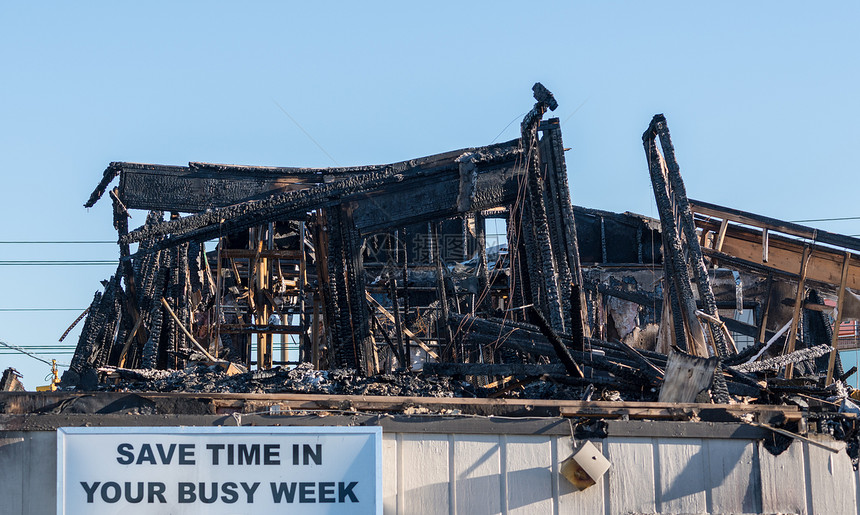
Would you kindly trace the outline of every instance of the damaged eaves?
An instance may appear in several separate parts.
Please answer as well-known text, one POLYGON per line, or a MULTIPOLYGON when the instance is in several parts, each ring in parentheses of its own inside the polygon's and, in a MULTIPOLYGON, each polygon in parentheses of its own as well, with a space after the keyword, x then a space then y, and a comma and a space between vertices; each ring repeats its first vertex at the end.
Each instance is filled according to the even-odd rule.
MULTIPOLYGON (((294 391, 285 368, 304 361, 317 371, 353 369, 356 382, 391 384, 392 378, 441 381, 453 396, 583 399, 597 395, 634 401, 780 403, 802 395, 843 402, 847 374, 832 349, 839 342, 828 313, 836 313, 836 323, 858 316, 859 261, 847 251, 860 251, 860 240, 687 198, 664 116, 656 115, 642 138, 660 219, 571 206, 559 120, 540 118, 557 104, 549 91, 535 84, 535 104, 521 124, 521 138, 501 144, 459 150, 388 165, 310 169, 190 163, 187 167, 112 162, 87 204, 95 203, 119 175, 119 186, 111 192, 122 263, 91 305, 71 369, 63 379, 67 387, 144 390, 162 380, 146 376, 170 368, 177 390, 189 389, 181 374, 225 374, 224 389, 259 384, 260 391, 294 391), (223 366, 199 365, 202 353, 255 371, 227 376, 223 366), (506 244, 490 245, 486 231, 488 219, 504 219, 506 244), (144 226, 128 230, 128 209, 151 211, 144 226), (292 355, 279 345, 279 338, 291 338, 292 355), (259 382, 268 373, 276 384, 259 382), (694 375, 702 383, 683 382, 694 375)), ((400 395, 391 389, 369 386, 366 395, 400 395)))

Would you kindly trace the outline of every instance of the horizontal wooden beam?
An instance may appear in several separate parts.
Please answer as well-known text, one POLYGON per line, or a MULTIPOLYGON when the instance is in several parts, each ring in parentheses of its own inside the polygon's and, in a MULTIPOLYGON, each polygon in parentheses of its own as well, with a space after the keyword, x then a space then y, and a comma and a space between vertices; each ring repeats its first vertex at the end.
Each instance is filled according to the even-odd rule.
POLYGON ((689 199, 692 212, 725 220, 726 219, 736 222, 812 240, 817 242, 860 251, 860 238, 857 238, 825 231, 740 210, 709 203, 703 201, 689 199))
POLYGON ((190 166, 172 166, 129 163, 117 163, 120 175, 119 197, 128 208, 135 209, 193 212, 198 212, 213 208, 226 206, 248 201, 262 199, 274 194, 292 190, 301 190, 322 182, 322 175, 288 173, 285 169, 250 167, 214 167, 194 163, 190 166))
POLYGON ((98 405, 114 403, 131 395, 155 403, 160 415, 179 414, 185 412, 204 413, 208 410, 210 414, 249 413, 267 410, 272 406, 277 406, 283 411, 320 410, 350 410, 395 413, 417 406, 440 410, 460 409, 463 413, 486 414, 519 414, 523 416, 538 416, 542 413, 552 412, 566 416, 583 416, 617 418, 627 415, 631 418, 669 418, 689 413, 718 409, 737 414, 781 413, 791 420, 801 417, 800 408, 792 405, 722 405, 690 403, 628 402, 540 399, 509 399, 430 397, 336 395, 276 393, 195 393, 175 392, 167 393, 135 392, 131 394, 123 392, 74 393, 73 392, 4 392, 0 394, 5 414, 26 414, 59 407, 76 398, 86 396, 98 405))

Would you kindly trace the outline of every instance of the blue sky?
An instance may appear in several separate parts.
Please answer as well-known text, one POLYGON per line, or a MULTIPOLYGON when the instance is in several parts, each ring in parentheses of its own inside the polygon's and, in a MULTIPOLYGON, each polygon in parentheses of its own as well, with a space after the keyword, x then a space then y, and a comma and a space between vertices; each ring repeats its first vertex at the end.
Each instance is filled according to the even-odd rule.
MULTIPOLYGON (((530 85, 539 80, 556 95, 563 127, 573 200, 577 205, 655 215, 640 137, 654 113, 666 113, 689 196, 789 220, 860 216, 857 201, 860 137, 859 4, 791 2, 543 2, 323 3, 254 2, 32 3, 0 3, 0 174, 0 240, 114 240, 108 201, 88 210, 81 207, 111 160, 175 164, 199 161, 245 164, 326 166, 391 162, 474 145, 517 137, 518 120, 532 105, 530 85), (324 153, 278 108, 279 103, 325 149, 324 153)), ((0 308, 85 308, 112 267, 0 266, 0 308)), ((0 312, 0 340, 19 345, 52 344, 78 314, 74 312, 0 312)), ((115 245, 0 245, 0 260, 114 259, 115 245)), ((48 367, 30 358, 0 354, 0 368, 15 366, 30 389, 42 383, 48 367)), ((816 224, 844 234, 860 234, 860 220, 816 224)), ((142 213, 131 220, 132 227, 143 223, 142 213)))

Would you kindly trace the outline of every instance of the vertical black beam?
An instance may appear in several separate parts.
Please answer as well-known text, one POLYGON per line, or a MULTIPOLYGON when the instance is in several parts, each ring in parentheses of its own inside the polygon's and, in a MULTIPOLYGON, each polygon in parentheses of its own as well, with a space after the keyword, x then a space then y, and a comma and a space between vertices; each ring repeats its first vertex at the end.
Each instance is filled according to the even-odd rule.
MULTIPOLYGON (((565 315, 571 312, 570 286, 573 282, 567 251, 562 250, 566 245, 564 222, 561 212, 561 206, 558 200, 559 192, 550 143, 550 138, 545 134, 539 143, 541 164, 540 173, 544 183, 543 200, 546 208, 547 222, 553 254, 553 259, 557 272, 557 283, 561 305, 561 311, 565 315)), ((542 124, 542 128, 547 124, 542 124)))
POLYGON ((338 207, 340 211, 340 225, 342 260, 344 272, 342 276, 344 278, 343 291, 346 302, 341 311, 342 342, 347 345, 347 351, 344 355, 348 365, 369 372, 365 359, 369 357, 367 351, 370 344, 370 335, 369 316, 365 297, 366 289, 361 250, 361 238, 352 217, 352 205, 342 205, 338 207))
POLYGON ((548 108, 555 109, 557 104, 549 91, 537 82, 533 88, 537 102, 521 123, 521 142, 525 154, 527 182, 527 209, 531 223, 524 227, 524 233, 533 233, 535 250, 540 259, 540 274, 538 278, 545 295, 540 307, 548 316, 550 327, 557 332, 564 332, 565 326, 558 284, 558 272, 553 254, 552 243, 548 225, 547 212, 544 200, 545 185, 540 173, 540 152, 537 136, 537 128, 541 118, 548 108))
MULTIPOLYGON (((649 130, 655 132, 660 140, 667 169, 670 188, 677 208, 680 224, 686 238, 686 248, 696 281, 705 312, 714 317, 719 317, 708 273, 704 263, 703 257, 684 184, 680 174, 680 169, 675 156, 671 138, 665 118, 662 114, 657 114, 652 120, 649 130)), ((708 320, 717 350, 721 357, 726 357, 729 353, 726 341, 720 326, 708 320)))
POLYGON ((449 315, 445 277, 442 266, 441 244, 439 233, 440 222, 434 222, 429 224, 431 228, 432 254, 432 258, 435 263, 437 284, 438 300, 440 307, 440 315, 437 319, 437 336, 446 352, 443 352, 440 357, 444 358, 447 354, 453 343, 452 333, 448 324, 449 315))
POLYGON ((478 284, 478 299, 482 299, 475 308, 476 311, 488 311, 491 307, 492 294, 489 276, 488 263, 486 249, 486 219, 480 211, 475 213, 476 234, 478 258, 478 268, 477 272, 478 284))
MULTIPOLYGON (((686 263, 683 257, 683 249, 675 219, 674 206, 669 195, 668 185, 664 173, 664 162, 657 149, 655 140, 656 136, 650 128, 643 135, 643 144, 648 162, 653 189, 660 219, 664 243, 664 271, 666 279, 673 283, 669 289, 670 293, 676 293, 678 300, 678 311, 683 313, 683 318, 691 331, 691 337, 705 345, 704 334, 699 331, 692 333, 695 328, 700 328, 695 312, 696 306, 693 296, 686 263)), ((678 322, 674 321, 676 329, 676 343, 680 346, 684 343, 679 336, 684 334, 683 330, 677 334, 678 322)), ((673 305, 673 319, 677 316, 673 305)), ((701 348, 693 354, 702 354, 701 348)))

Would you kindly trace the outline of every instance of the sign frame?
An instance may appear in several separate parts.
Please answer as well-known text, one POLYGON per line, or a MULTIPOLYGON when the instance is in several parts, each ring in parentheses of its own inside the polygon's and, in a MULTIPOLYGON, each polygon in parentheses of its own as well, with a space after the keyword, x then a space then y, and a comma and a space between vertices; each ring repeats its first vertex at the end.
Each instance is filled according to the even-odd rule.
MULTIPOLYGON (((377 514, 383 514, 382 428, 378 426, 116 426, 112 427, 57 427, 57 467, 56 472, 57 514, 66 514, 66 495, 70 485, 66 485, 66 475, 68 462, 66 458, 67 438, 79 435, 120 435, 137 437, 151 435, 191 437, 198 436, 212 437, 221 435, 231 437, 239 435, 269 435, 273 437, 306 435, 309 437, 347 435, 368 437, 373 446, 374 472, 374 509, 377 514)), ((298 505, 292 505, 290 509, 295 513, 301 513, 298 505)), ((263 507, 254 507, 254 513, 264 514, 263 507)), ((202 462, 200 466, 208 466, 202 462)), ((160 505, 166 507, 172 504, 160 505)), ((281 505, 278 510, 284 510, 281 505)), ((201 513, 206 513, 205 507, 201 513)))

